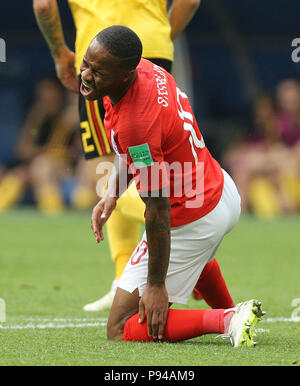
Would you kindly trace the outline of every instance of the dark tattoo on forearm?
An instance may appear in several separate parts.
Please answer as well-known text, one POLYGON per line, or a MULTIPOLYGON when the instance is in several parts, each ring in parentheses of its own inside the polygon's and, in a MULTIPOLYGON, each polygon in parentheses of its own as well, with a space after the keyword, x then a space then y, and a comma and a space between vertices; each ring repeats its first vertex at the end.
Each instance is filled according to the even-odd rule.
POLYGON ((164 284, 169 264, 170 248, 170 207, 169 200, 164 198, 153 198, 145 200, 147 208, 146 211, 146 230, 149 253, 148 276, 148 284, 155 286, 159 286, 164 284))
POLYGON ((58 9, 56 4, 49 1, 49 9, 45 12, 46 11, 37 12, 35 11, 36 18, 41 31, 47 42, 53 56, 58 56, 62 53, 62 49, 65 45, 65 42, 62 27, 58 9))

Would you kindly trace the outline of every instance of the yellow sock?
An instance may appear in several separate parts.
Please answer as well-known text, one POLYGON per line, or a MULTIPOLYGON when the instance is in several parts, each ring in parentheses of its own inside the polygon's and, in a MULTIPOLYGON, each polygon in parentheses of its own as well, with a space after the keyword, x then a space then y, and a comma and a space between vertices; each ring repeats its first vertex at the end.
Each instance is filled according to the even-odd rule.
POLYGON ((248 194, 249 194, 249 201, 252 209, 255 215, 262 218, 270 218, 280 213, 280 209, 275 189, 266 179, 262 178, 256 178, 251 182, 248 194))
POLYGON ((60 213, 63 209, 64 208, 64 204, 61 192, 59 190, 55 185, 49 184, 39 189, 38 193, 36 195, 37 203, 40 210, 46 214, 53 215, 60 213))
POLYGON ((3 211, 9 209, 15 205, 20 199, 23 193, 24 189, 24 184, 19 178, 14 175, 6 175, 1 182, 0 187, 0 211, 3 211))
POLYGON ((126 265, 132 253, 138 244, 140 237, 140 224, 137 222, 127 218, 123 216, 123 214, 115 210, 112 214, 106 225, 109 245, 112 258, 116 266, 116 275, 115 279, 118 280, 121 276, 126 265))

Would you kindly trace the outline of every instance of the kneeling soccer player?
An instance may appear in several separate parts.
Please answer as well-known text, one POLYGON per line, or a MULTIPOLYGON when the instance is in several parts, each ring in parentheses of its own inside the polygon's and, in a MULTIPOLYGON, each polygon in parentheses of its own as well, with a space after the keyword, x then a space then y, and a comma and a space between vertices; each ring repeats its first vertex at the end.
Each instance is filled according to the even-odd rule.
POLYGON ((105 110, 105 128, 118 159, 109 180, 107 191, 93 210, 92 226, 97 242, 103 240, 102 228, 116 206, 117 201, 133 179, 146 206, 145 217, 145 234, 133 253, 122 275, 110 313, 107 331, 109 339, 133 341, 164 341, 175 342, 210 333, 225 334, 230 337, 233 346, 254 346, 254 327, 262 315, 261 303, 253 299, 239 304, 235 308, 204 310, 174 310, 169 308, 172 302, 186 304, 202 271, 212 260, 225 234, 231 230, 240 217, 240 198, 234 182, 213 158, 206 147, 186 94, 179 89, 172 76, 159 66, 141 58, 142 45, 137 35, 127 27, 113 26, 100 32, 91 43, 84 57, 81 67, 82 86, 81 93, 88 101, 103 97, 105 110))

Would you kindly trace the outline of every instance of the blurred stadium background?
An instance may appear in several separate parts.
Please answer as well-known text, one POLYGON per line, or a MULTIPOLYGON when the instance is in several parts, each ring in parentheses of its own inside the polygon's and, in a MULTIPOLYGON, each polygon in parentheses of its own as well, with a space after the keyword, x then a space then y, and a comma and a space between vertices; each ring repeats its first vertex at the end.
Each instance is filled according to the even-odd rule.
MULTIPOLYGON (((263 216, 272 216, 282 212, 295 213, 299 208, 299 152, 296 145, 300 135, 300 94, 298 80, 300 73, 300 64, 292 61, 292 40, 300 35, 298 17, 300 5, 297 0, 262 1, 256 4, 249 0, 203 0, 199 10, 182 37, 176 43, 175 75, 182 87, 191 97, 195 114, 208 146, 213 154, 232 174, 245 197, 244 210, 263 216), (294 81, 282 84, 287 78, 294 81)), ((31 1, 27 0, 16 8, 16 3, 4 2, 1 6, 1 37, 6 43, 6 63, 0 63, 0 138, 0 192, 16 195, 0 203, 0 210, 19 204, 36 204, 30 193, 10 192, 10 183, 3 184, 7 171, 16 166, 16 150, 28 167, 34 153, 23 154, 26 144, 20 145, 20 137, 30 110, 35 105, 36 85, 43 78, 55 77, 54 68, 48 49, 34 18, 31 1)), ((82 165, 78 165, 80 147, 75 129, 74 137, 67 138, 72 144, 71 154, 56 169, 62 168, 64 200, 68 203, 74 202, 76 207, 83 208, 91 206, 93 199, 86 191, 78 205, 73 193, 77 178, 87 189, 89 181, 81 182, 82 165)), ((67 43, 73 48, 75 35, 72 18, 66 1, 59 1, 67 43)), ((61 103, 67 103, 70 114, 77 101, 64 95, 61 103)), ((64 105, 57 107, 59 114, 67 112, 64 105)), ((44 95, 45 103, 51 100, 51 95, 44 95)), ((16 175, 24 175, 24 171, 17 170, 16 175)), ((73 128, 76 122, 67 122, 73 128)), ((42 99, 42 90, 37 98, 42 99)), ((73 116, 77 113, 75 105, 73 116)))

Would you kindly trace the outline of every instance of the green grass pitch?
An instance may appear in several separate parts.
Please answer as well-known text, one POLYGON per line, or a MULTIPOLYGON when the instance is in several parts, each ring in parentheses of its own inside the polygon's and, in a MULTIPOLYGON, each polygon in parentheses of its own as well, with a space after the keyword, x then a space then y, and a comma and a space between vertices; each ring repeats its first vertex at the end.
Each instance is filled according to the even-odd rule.
MULTIPOLYGON (((300 313, 297 309, 300 305, 300 283, 299 216, 285 217, 270 221, 257 220, 251 217, 243 217, 237 226, 224 240, 218 252, 217 257, 230 290, 236 302, 254 298, 260 299, 267 314, 264 321, 259 324, 257 335, 258 346, 254 348, 232 348, 229 342, 214 338, 214 334, 175 344, 111 342, 106 339, 106 323, 108 312, 95 314, 85 313, 82 309, 83 305, 98 298, 109 290, 114 274, 114 266, 109 256, 107 243, 97 246, 90 229, 90 213, 67 212, 61 216, 49 218, 30 210, 16 210, 0 216, 0 297, 6 302, 6 323, 0 324, 0 365, 51 365, 55 366, 78 365, 127 366, 133 365, 150 366, 256 365, 293 366, 300 365, 300 313)), ((207 308, 204 303, 190 299, 188 308, 207 308)))

